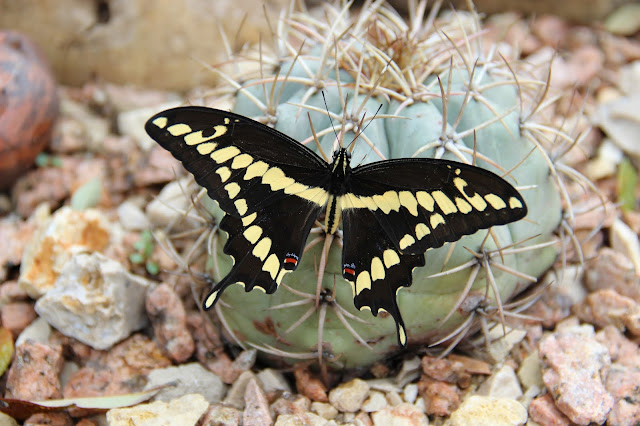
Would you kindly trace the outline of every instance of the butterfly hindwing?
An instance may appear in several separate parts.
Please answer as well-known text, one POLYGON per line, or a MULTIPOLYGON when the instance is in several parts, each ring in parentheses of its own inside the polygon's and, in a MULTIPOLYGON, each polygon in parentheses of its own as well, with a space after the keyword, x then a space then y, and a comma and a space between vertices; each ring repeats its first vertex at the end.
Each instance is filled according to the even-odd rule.
POLYGON ((351 283, 354 296, 354 305, 361 310, 367 307, 375 317, 382 310, 388 312, 394 319, 396 323, 398 341, 403 347, 406 343, 406 333, 401 315, 397 304, 396 295, 399 288, 411 286, 413 268, 425 265, 425 259, 423 254, 404 254, 399 252, 371 211, 367 209, 349 209, 343 213, 343 277, 351 283))
POLYGON ((302 256, 302 252, 311 228, 321 209, 310 203, 305 203, 294 196, 286 196, 276 203, 271 204, 267 211, 256 214, 250 222, 226 214, 219 227, 228 234, 228 239, 224 247, 224 252, 232 257, 234 263, 230 272, 212 288, 205 300, 205 309, 213 306, 225 288, 234 283, 241 283, 247 292, 257 287, 269 294, 274 292, 285 274, 296 269, 302 256), (287 221, 281 221, 284 216, 287 221))

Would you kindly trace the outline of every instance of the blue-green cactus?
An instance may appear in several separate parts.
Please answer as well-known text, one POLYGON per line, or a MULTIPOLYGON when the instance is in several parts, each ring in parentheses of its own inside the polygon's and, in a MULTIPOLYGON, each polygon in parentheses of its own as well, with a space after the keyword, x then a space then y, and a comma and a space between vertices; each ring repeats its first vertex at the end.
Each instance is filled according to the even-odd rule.
MULTIPOLYGON (((234 99, 234 111, 272 124, 276 129, 316 149, 309 122, 310 118, 324 152, 329 155, 336 146, 335 131, 345 130, 343 143, 351 143, 363 117, 366 130, 356 139, 351 165, 402 157, 433 157, 473 163, 503 176, 521 190, 529 209, 528 219, 483 231, 426 253, 426 266, 414 270, 412 287, 400 290, 398 300, 411 344, 430 344, 447 337, 467 320, 476 306, 497 312, 501 303, 514 297, 548 269, 557 256, 558 247, 550 243, 562 216, 562 203, 542 147, 523 135, 525 120, 533 120, 521 106, 534 97, 526 94, 528 88, 541 95, 543 84, 520 85, 510 71, 518 66, 482 56, 481 48, 472 49, 468 37, 477 23, 467 15, 450 15, 435 26, 407 27, 392 11, 378 7, 352 19, 346 10, 327 9, 332 22, 317 22, 296 14, 283 21, 279 40, 282 52, 271 52, 274 67, 262 66, 262 77, 245 80, 234 99), (333 128, 325 107, 333 119, 333 128)), ((382 314, 377 317, 354 308, 351 288, 342 277, 340 235, 330 244, 319 224, 309 237, 308 247, 296 272, 287 275, 278 291, 270 296, 257 291, 246 293, 241 286, 230 286, 215 311, 238 343, 253 345, 287 362, 318 357, 348 368, 367 365, 397 350, 394 320, 382 314), (317 281, 322 290, 318 307, 316 303, 317 281)), ((216 280, 227 273, 232 263, 222 252, 225 236, 217 240, 217 258, 210 273, 216 280)))

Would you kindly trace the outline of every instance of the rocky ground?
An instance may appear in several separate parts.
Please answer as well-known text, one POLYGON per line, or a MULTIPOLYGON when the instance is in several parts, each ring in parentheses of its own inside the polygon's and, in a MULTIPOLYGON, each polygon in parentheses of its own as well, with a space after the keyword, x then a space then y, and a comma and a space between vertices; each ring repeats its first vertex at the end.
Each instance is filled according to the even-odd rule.
MULTIPOLYGON (((504 339, 502 326, 488 331, 494 338, 489 344, 437 358, 415 349, 391 363, 375 365, 359 377, 334 375, 328 387, 314 371, 303 364, 289 372, 272 369, 257 361, 256 350, 239 351, 226 345, 214 323, 197 309, 189 277, 170 273, 177 268, 176 259, 163 249, 161 232, 152 237, 147 229, 162 229, 175 219, 176 211, 189 202, 178 189, 159 190, 184 172, 178 163, 144 134, 143 124, 153 113, 201 96, 199 91, 183 95, 104 84, 89 84, 79 88, 60 87, 61 116, 47 154, 38 157, 38 167, 25 174, 0 199, 0 322, 0 365, 6 369, 1 386, 4 397, 30 401, 135 393, 171 382, 149 401, 127 408, 99 409, 96 401, 64 410, 36 414, 21 405, 14 416, 28 418, 25 424, 131 424, 129 419, 155 419, 144 424, 258 425, 337 424, 561 425, 578 424, 634 425, 640 423, 640 260, 638 190, 633 171, 640 163, 640 39, 636 28, 619 35, 595 26, 573 25, 553 16, 525 19, 506 13, 486 18, 487 37, 518 47, 527 61, 542 63, 554 57, 551 89, 558 97, 553 113, 561 126, 573 126, 584 135, 567 156, 567 164, 593 181, 593 188, 570 187, 576 197, 575 240, 581 242, 582 258, 571 246, 544 280, 552 283, 520 317, 511 320, 504 339)), ((6 416, 2 424, 17 424, 6 416)))

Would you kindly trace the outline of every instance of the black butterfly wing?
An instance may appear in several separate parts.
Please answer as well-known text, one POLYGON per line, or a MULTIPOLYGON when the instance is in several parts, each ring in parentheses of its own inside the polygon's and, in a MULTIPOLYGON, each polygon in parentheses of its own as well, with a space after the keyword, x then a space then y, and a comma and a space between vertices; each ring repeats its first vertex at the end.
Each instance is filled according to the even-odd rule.
POLYGON ((236 282, 243 283, 247 291, 258 286, 270 294, 275 290, 285 272, 296 268, 310 229, 320 210, 326 202, 328 195, 327 189, 330 177, 327 164, 312 151, 285 135, 258 122, 229 112, 202 107, 182 107, 164 111, 149 119, 145 127, 148 134, 162 146, 173 154, 219 204, 227 214, 221 223, 221 228, 229 234, 229 239, 223 250, 234 258, 234 266, 229 274, 214 287, 204 303, 209 309, 227 286, 236 282))
POLYGON ((398 338, 401 345, 406 344, 403 322, 397 307, 396 292, 402 286, 410 286, 412 268, 424 265, 424 252, 431 248, 436 248, 482 229, 513 222, 525 216, 528 211, 523 198, 508 182, 487 170, 452 161, 429 159, 396 159, 354 168, 348 191, 341 199, 344 221, 343 276, 354 285, 354 302, 358 308, 366 306, 376 315, 379 308, 385 309, 395 318, 398 329, 398 338))

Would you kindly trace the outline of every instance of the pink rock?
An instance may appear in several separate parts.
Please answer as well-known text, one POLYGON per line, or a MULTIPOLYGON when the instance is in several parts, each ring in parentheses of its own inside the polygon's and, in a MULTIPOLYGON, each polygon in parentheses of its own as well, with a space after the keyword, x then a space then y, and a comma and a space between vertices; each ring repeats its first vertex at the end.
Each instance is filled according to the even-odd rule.
POLYGON ((560 411, 557 408, 553 402, 551 395, 547 393, 547 394, 536 398, 529 404, 529 414, 531 419, 541 425, 550 426, 567 426, 571 425, 571 421, 560 411))
POLYGON ((243 426, 260 426, 273 424, 273 420, 270 413, 269 406, 266 396, 255 379, 251 379, 247 385, 244 396, 245 402, 245 407, 243 415, 243 426))
POLYGON ((146 309, 153 325, 154 334, 159 343, 167 352, 170 358, 176 362, 180 363, 185 361, 193 354, 195 347, 194 341, 187 327, 185 310, 181 300, 171 288, 167 284, 162 284, 148 292, 146 300, 146 309))
POLYGON ((0 241, 4 242, 0 246, 0 282, 5 278, 5 267, 15 266, 20 264, 21 259, 24 248, 31 237, 35 229, 35 225, 31 222, 25 222, 13 216, 0 219, 0 241))
POLYGON ((631 367, 635 367, 640 366, 640 353, 638 345, 625 337, 620 330, 610 324, 596 333, 596 339, 606 347, 608 348, 612 362, 631 367))
POLYGON ((424 399, 426 413, 430 415, 443 416, 448 415, 459 406, 460 402, 459 389, 454 385, 439 381, 436 381, 428 377, 423 375, 418 384, 418 389, 419 393, 424 399))
POLYGON ((302 414, 310 411, 311 401, 306 397, 302 395, 298 395, 289 393, 286 393, 272 403, 271 408, 276 416, 283 414, 302 414))
POLYGON ((592 422, 601 424, 605 421, 614 403, 613 397, 605 389, 602 377, 602 371, 611 364, 609 353, 606 348, 595 339, 593 329, 588 326, 577 326, 573 327, 565 327, 542 339, 539 346, 539 351, 543 366, 543 380, 557 407, 561 411, 575 423, 582 425, 587 425, 592 422))
POLYGON ((25 421, 24 426, 73 426, 74 422, 69 414, 65 412, 54 412, 50 413, 39 413, 31 416, 25 421))
POLYGON ((531 24, 531 31, 546 45, 554 48, 558 48, 561 42, 565 41, 569 28, 569 26, 565 20, 559 17, 551 15, 545 15, 533 20, 531 24))
POLYGON ((633 263, 623 254, 619 253, 608 247, 603 247, 594 258, 587 263, 585 270, 585 284, 588 289, 593 292, 600 289, 613 289, 619 294, 630 298, 639 303, 640 303, 640 276, 635 274, 633 263))
POLYGON ((11 331, 14 337, 16 337, 37 317, 33 303, 27 302, 11 302, 4 305, 0 311, 0 317, 3 326, 11 331))
POLYGON ((607 425, 626 426, 635 426, 640 424, 640 406, 636 403, 630 402, 622 398, 621 400, 617 401, 610 414, 607 421, 607 425))
POLYGON ((0 285, 0 302, 4 303, 16 301, 23 301, 28 299, 28 294, 22 289, 20 287, 17 281, 11 280, 12 281, 7 281, 0 285))
POLYGON ((305 366, 297 365, 294 369, 294 375, 296 382, 296 387, 299 393, 306 396, 313 401, 324 402, 328 402, 329 400, 327 392, 327 388, 318 377, 313 375, 305 366))
POLYGON ((422 370, 424 374, 437 381, 443 381, 449 383, 456 383, 459 381, 467 381, 469 374, 465 371, 465 367, 463 363, 456 360, 442 359, 426 356, 424 356, 421 361, 422 370))
POLYGON ((640 304, 636 303, 633 299, 619 295, 616 291, 609 289, 595 291, 588 296, 584 303, 574 307, 575 313, 584 321, 595 325, 599 327, 604 327, 608 325, 613 325, 621 330, 627 330, 634 335, 640 335, 640 304))
POLYGON ((59 375, 63 364, 62 347, 58 345, 47 345, 31 341, 27 341, 16 348, 15 358, 8 372, 6 388, 6 397, 28 400, 38 400, 55 399, 62 397, 59 375))

